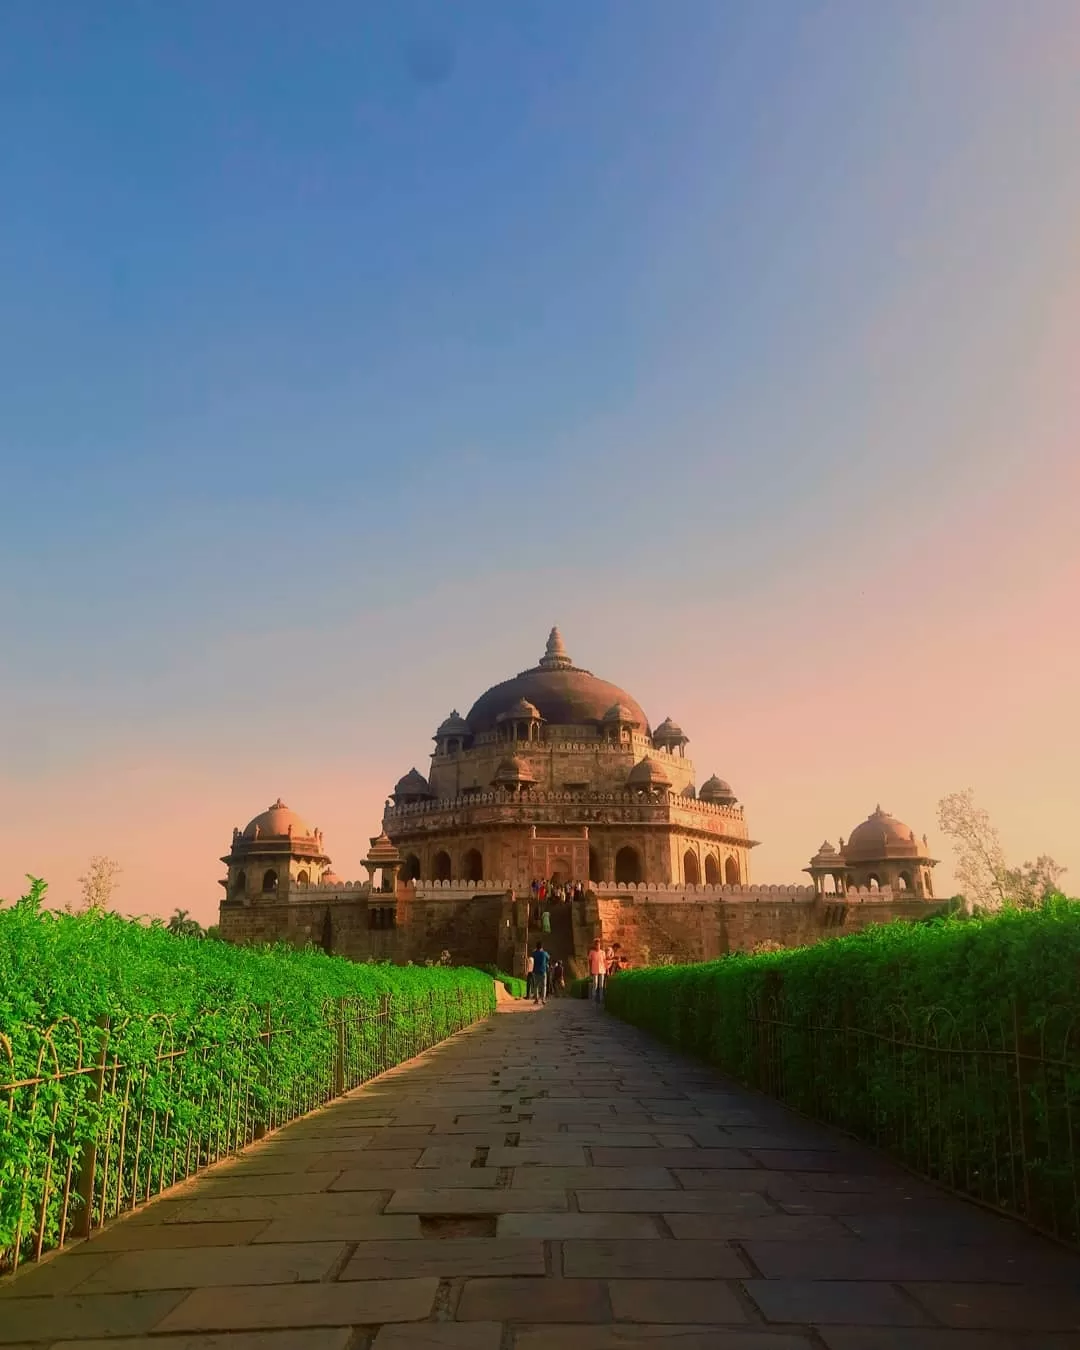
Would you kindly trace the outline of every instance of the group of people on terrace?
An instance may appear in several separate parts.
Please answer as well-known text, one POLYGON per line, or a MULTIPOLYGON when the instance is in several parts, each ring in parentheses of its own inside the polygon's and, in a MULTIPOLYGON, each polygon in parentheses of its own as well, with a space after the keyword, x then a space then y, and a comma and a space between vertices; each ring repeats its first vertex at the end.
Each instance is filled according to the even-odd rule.
POLYGON ((585 892, 585 884, 580 881, 563 881, 556 878, 549 879, 534 879, 531 884, 532 898, 541 906, 547 903, 562 903, 583 899, 585 892))

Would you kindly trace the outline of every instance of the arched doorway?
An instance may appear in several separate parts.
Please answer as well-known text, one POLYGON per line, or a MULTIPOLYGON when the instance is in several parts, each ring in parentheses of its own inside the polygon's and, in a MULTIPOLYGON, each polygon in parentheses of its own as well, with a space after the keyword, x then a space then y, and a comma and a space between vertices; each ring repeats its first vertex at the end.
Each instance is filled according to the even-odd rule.
POLYGON ((417 855, 410 853, 405 858, 402 867, 401 874, 401 878, 403 882, 415 881, 420 879, 420 861, 417 855))
POLYGON ((445 851, 438 851, 435 856, 433 866, 434 880, 445 882, 451 880, 451 862, 450 855, 445 851))
POLYGON ((276 871, 270 869, 265 872, 262 887, 263 893, 276 893, 278 886, 278 877, 276 871))
POLYGON ((246 892, 247 883, 246 878, 246 874, 242 869, 237 875, 234 882, 232 893, 234 897, 243 896, 246 892))
POLYGON ((641 866, 640 857, 636 849, 630 846, 625 846, 617 851, 615 862, 615 879, 617 883, 639 883, 641 879, 641 866))
POLYGON ((730 855, 725 862, 725 883, 729 885, 736 885, 740 884, 740 874, 738 860, 730 855))
POLYGON ((301 870, 297 875, 297 881, 298 885, 308 886, 309 882, 309 874, 307 870, 301 870))
POLYGON ((697 856, 692 850, 686 850, 683 860, 684 883, 688 885, 700 885, 700 868, 697 856))
POLYGON ((483 860, 481 852, 475 848, 467 851, 464 856, 463 863, 463 880, 473 883, 483 880, 483 860))
POLYGON ((599 855, 594 848, 589 848, 589 880, 592 882, 598 882, 603 879, 600 874, 600 862, 599 855))
POLYGON ((705 876, 706 884, 716 885, 720 883, 721 874, 718 859, 714 854, 707 854, 705 861, 705 876))
POLYGON ((563 857, 554 859, 553 870, 550 878, 554 886, 564 884, 571 880, 570 874, 571 870, 570 859, 563 857))
POLYGON ((876 892, 880 891, 880 878, 875 874, 871 874, 867 880, 868 889, 872 892, 876 892))
POLYGON ((911 874, 903 870, 899 875, 898 880, 898 888, 902 891, 910 891, 912 888, 912 881, 911 874))

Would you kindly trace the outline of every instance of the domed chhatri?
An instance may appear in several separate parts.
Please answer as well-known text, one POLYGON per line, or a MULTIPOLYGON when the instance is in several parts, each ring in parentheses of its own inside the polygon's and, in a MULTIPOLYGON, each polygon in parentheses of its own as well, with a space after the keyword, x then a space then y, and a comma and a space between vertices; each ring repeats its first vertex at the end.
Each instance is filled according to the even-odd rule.
POLYGON ((702 786, 698 794, 701 801, 724 805, 734 805, 737 799, 730 785, 724 780, 713 774, 702 786))
POLYGON ((292 834, 301 837, 313 837, 314 833, 298 814, 290 809, 279 797, 269 808, 252 819, 242 832, 244 838, 251 840, 258 839, 285 838, 292 834))
POLYGON ((396 783, 392 798, 396 804, 413 803, 429 799, 432 795, 428 781, 414 767, 396 783))
POLYGON ((885 811, 878 805, 873 813, 853 830, 846 843, 841 838, 839 849, 825 840, 805 870, 810 874, 819 893, 844 895, 851 888, 879 891, 887 888, 897 895, 909 894, 918 899, 933 900, 931 870, 938 861, 930 857, 926 836, 918 840, 913 829, 885 811))
POLYGON ((650 757, 646 757, 632 768, 627 778, 627 785, 632 788, 644 788, 661 787, 670 788, 672 781, 671 777, 659 762, 650 757))
POLYGON ((229 901, 249 903, 255 897, 286 900, 293 891, 321 882, 329 871, 330 859, 324 852, 321 831, 309 825, 279 798, 272 806, 252 819, 244 829, 234 828, 231 851, 221 859, 229 869, 223 884, 229 901))

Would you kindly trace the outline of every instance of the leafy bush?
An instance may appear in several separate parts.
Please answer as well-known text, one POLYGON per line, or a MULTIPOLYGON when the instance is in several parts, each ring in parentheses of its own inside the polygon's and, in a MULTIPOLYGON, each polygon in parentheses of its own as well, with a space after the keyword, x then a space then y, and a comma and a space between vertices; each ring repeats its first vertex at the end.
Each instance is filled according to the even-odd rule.
POLYGON ((96 1225, 275 1127, 426 1048, 494 1009, 492 980, 477 970, 357 964, 310 949, 302 952, 288 946, 254 949, 172 935, 160 921, 149 926, 100 912, 75 916, 41 911, 42 886, 14 906, 0 910, 0 1270, 63 1241, 91 1218, 96 1225), (92 1196, 89 1216, 82 1196, 92 1196))
POLYGON ((752 956, 734 955, 707 964, 625 971, 607 986, 607 1010, 804 1111, 890 1150, 912 1168, 1071 1241, 1080 1240, 1073 1159, 1080 1153, 1080 904, 1057 896, 1037 911, 1005 911, 993 917, 871 927, 862 933, 804 948, 752 956))

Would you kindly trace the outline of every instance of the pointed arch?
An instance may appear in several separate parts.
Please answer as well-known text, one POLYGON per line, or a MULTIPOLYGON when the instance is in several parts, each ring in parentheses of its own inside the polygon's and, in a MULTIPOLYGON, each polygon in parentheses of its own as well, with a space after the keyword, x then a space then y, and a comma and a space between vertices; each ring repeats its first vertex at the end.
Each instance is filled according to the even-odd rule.
POLYGON ((706 884, 715 885, 720 883, 721 875, 719 863, 715 854, 710 853, 706 855, 705 862, 705 878, 706 884))
POLYGON ((738 860, 733 856, 729 856, 725 861, 725 883, 729 885, 736 885, 741 884, 740 870, 738 860))
POLYGON ((638 883, 642 880, 640 855, 636 849, 628 845, 619 849, 615 858, 615 881, 623 883, 638 883))
POLYGON ((483 881, 483 857, 479 849, 473 848, 466 851, 463 860, 463 880, 473 883, 483 881))
POLYGON ((684 883, 688 885, 700 885, 700 865, 697 855, 691 848, 684 853, 683 864, 684 883))
POLYGON ((449 853, 444 850, 440 850, 436 854, 433 861, 433 879, 437 881, 447 881, 451 880, 452 863, 449 853))
POLYGON ((262 888, 263 893, 276 893, 278 888, 278 877, 277 872, 273 869, 268 869, 264 874, 262 888))
POLYGON ((307 886, 310 880, 309 873, 306 869, 301 869, 297 875, 297 884, 300 885, 307 886))

